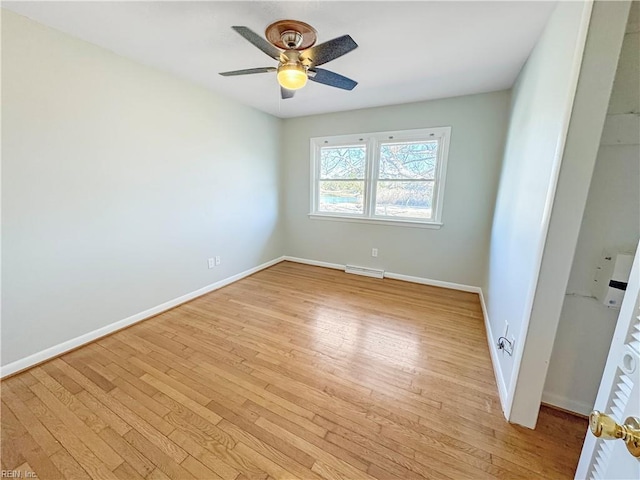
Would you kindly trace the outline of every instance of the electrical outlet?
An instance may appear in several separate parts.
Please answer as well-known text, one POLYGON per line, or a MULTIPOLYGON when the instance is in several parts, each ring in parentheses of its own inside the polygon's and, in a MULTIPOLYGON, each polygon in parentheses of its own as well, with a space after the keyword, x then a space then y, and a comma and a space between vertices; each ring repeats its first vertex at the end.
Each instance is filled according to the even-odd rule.
POLYGON ((216 256, 215 259, 215 265, 217 266, 221 264, 221 258, 220 256, 216 256))
POLYGON ((214 267, 215 266, 214 259, 215 258, 209 258, 208 261, 208 268, 210 269, 214 267))
POLYGON ((378 249, 376 248, 372 248, 371 256, 373 257, 377 257, 378 255, 378 249))

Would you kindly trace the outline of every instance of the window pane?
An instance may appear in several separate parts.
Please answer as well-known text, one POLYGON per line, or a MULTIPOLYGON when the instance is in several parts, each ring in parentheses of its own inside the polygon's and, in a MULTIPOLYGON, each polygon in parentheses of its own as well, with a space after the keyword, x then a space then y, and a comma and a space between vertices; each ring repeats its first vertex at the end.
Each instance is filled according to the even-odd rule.
POLYGON ((365 175, 366 149, 365 145, 359 145, 355 146, 325 147, 321 148, 320 155, 320 179, 364 179, 365 175))
POLYGON ((375 215, 386 216, 422 219, 430 219, 432 216, 433 192, 434 182, 426 181, 413 181, 409 182, 395 181, 391 182, 387 181, 379 181, 377 184, 375 215))
POLYGON ((318 211, 323 212, 335 212, 353 214, 363 214, 363 206, 364 181, 319 181, 319 202, 318 211))
POLYGON ((379 179, 434 179, 436 171, 438 147, 438 141, 428 141, 408 143, 386 143, 381 145, 380 150, 380 154, 379 179))

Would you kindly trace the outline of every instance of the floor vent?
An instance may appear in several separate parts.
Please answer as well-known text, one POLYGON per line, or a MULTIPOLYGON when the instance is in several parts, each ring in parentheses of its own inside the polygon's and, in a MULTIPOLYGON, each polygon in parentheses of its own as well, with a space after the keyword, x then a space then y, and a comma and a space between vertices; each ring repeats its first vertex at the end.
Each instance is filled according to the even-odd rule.
POLYGON ((345 265, 345 272, 347 273, 354 274, 371 277, 380 278, 384 278, 384 270, 375 269, 350 265, 345 265))

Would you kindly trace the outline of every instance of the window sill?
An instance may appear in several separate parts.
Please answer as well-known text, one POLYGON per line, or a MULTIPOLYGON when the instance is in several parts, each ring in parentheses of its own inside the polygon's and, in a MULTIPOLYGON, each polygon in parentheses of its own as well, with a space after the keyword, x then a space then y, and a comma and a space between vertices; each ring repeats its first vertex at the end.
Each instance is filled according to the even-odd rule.
POLYGON ((373 218, 362 218, 347 216, 342 216, 314 213, 312 213, 307 216, 313 220, 322 220, 357 223, 374 224, 389 226, 395 226, 415 228, 434 229, 440 229, 444 224, 437 222, 424 222, 408 220, 392 220, 373 218))

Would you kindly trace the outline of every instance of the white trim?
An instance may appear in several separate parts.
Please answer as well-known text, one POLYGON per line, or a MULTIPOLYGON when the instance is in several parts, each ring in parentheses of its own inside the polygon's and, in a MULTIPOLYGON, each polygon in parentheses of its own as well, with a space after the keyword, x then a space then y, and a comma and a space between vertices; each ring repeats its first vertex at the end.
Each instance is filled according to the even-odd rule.
POLYGON ((285 256, 281 258, 284 261, 292 261, 290 262, 305 264, 315 266, 340 270, 344 270, 345 265, 341 264, 332 263, 313 260, 296 257, 285 256))
MULTIPOLYGON (((541 241, 536 252, 536 267, 535 274, 526 298, 523 320, 519 336, 516 340, 516 345, 525 345, 534 304, 544 252, 547 240, 553 206, 567 137, 576 94, 591 16, 593 0, 587 0, 583 11, 573 58, 572 69, 570 75, 571 100, 566 107, 562 121, 561 134, 558 139, 555 150, 550 181, 541 223, 542 231, 541 241)), ((519 348, 514 352, 513 365, 506 401, 504 405, 506 417, 510 420, 517 383, 523 356, 524 348, 519 348)))
POLYGON ((493 366, 494 374, 495 378, 502 410, 505 417, 508 421, 507 408, 506 410, 508 390, 505 383, 501 365, 498 356, 497 344, 493 340, 497 337, 494 337, 489 319, 483 291, 480 289, 479 295, 483 314, 488 345, 489 350, 493 366))
POLYGON ((564 410, 582 415, 588 416, 593 409, 593 405, 590 405, 583 402, 573 400, 553 393, 543 392, 542 398, 542 402, 549 405, 558 407, 564 410))
POLYGON ((390 220, 378 218, 347 216, 340 216, 328 214, 313 213, 308 215, 308 217, 313 220, 323 220, 360 223, 373 224, 389 226, 398 226, 414 228, 439 229, 444 225, 442 223, 434 222, 423 222, 408 220, 390 220))
POLYGON ((100 338, 159 314, 189 301, 235 282, 239 280, 283 261, 286 257, 280 257, 255 267, 219 281, 156 306, 121 320, 53 346, 29 356, 0 367, 0 378, 10 375, 29 368, 100 338))
MULTIPOLYGON (((384 271, 384 278, 392 279, 432 286, 474 293, 481 293, 481 289, 480 287, 443 281, 394 273, 384 271)), ((345 270, 346 265, 342 264, 324 262, 296 257, 284 256, 282 260, 287 261, 341 270, 345 270)))
POLYGON ((384 277, 386 278, 404 281, 426 285, 474 293, 480 293, 480 287, 437 280, 420 277, 411 276, 389 272, 385 272, 384 277))
MULTIPOLYGON (((380 144, 378 140, 374 135, 368 140, 367 161, 367 165, 365 197, 368 200, 365 204, 364 216, 371 218, 375 217, 376 203, 378 183, 377 180, 379 173, 380 144)), ((319 213, 316 206, 314 212, 319 213)))

